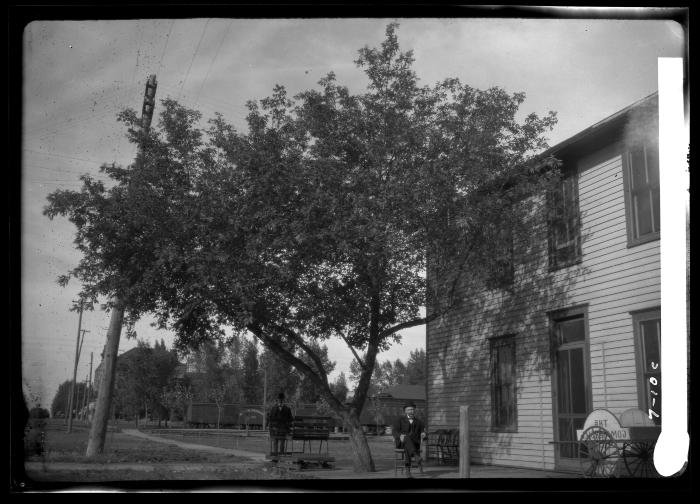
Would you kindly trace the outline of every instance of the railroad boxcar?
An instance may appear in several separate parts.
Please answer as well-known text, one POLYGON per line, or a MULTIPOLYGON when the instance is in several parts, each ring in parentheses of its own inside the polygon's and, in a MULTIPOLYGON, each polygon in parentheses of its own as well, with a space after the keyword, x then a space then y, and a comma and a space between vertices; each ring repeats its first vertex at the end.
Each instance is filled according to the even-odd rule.
POLYGON ((217 421, 220 428, 262 429, 263 423, 263 409, 261 405, 233 404, 224 404, 219 417, 219 409, 215 403, 192 403, 188 406, 186 417, 187 426, 191 428, 217 428, 217 421))
POLYGON ((233 404, 225 404, 219 413, 219 409, 215 403, 191 403, 187 409, 186 420, 188 427, 195 428, 216 428, 218 423, 219 428, 238 428, 239 424, 238 420, 239 414, 239 405, 233 404))

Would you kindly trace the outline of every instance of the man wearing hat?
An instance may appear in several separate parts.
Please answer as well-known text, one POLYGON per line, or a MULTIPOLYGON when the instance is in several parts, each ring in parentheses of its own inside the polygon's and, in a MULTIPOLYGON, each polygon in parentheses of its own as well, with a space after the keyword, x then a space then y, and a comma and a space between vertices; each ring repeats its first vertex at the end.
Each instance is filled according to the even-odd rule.
POLYGON ((409 402, 404 407, 405 416, 399 417, 392 426, 392 435, 395 440, 395 447, 405 449, 405 459, 406 475, 410 476, 411 458, 415 453, 417 465, 422 469, 422 459, 420 455, 420 448, 421 440, 426 437, 425 427, 421 420, 415 417, 415 412, 416 406, 413 402, 409 402))
POLYGON ((268 418, 269 432, 271 444, 271 455, 285 454, 285 441, 291 430, 293 418, 291 410, 284 402, 285 396, 281 391, 278 395, 277 401, 268 414, 268 418))

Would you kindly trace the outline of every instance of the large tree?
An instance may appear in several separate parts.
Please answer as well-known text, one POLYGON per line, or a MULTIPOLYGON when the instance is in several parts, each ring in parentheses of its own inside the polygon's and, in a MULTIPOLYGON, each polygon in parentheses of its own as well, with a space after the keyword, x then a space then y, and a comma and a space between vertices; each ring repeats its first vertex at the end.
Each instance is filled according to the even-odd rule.
POLYGON ((132 141, 142 144, 142 161, 132 168, 102 166, 117 183, 111 189, 85 175, 82 192, 58 191, 50 195, 46 215, 66 215, 79 229, 75 240, 84 257, 71 274, 81 280, 86 301, 118 293, 130 322, 151 311, 163 327, 172 327, 182 348, 225 337, 224 327, 253 334, 269 350, 304 376, 350 432, 357 471, 374 471, 374 463, 359 421, 378 354, 400 339, 400 330, 426 323, 455 306, 458 283, 487 275, 500 267, 495 258, 504 229, 517 228, 524 213, 514 205, 541 188, 542 178, 528 158, 546 145, 543 135, 555 122, 554 116, 527 115, 520 124, 515 118, 525 94, 509 94, 498 87, 482 91, 452 79, 419 88, 411 52, 400 52, 395 25, 390 24, 380 48, 361 48, 356 64, 366 73, 367 90, 353 95, 330 74, 319 82, 320 90, 305 91, 290 100, 281 85, 267 99, 249 103, 248 132, 238 132, 218 114, 206 131, 199 127, 200 114, 165 99, 158 128, 140 132, 135 112, 127 111, 119 118, 129 124, 132 141), (319 349, 328 338, 340 338, 349 347, 362 370, 350 404, 334 396, 319 349), (427 304, 429 311, 424 317, 419 309, 427 304), (424 279, 429 266, 431 283, 424 279))

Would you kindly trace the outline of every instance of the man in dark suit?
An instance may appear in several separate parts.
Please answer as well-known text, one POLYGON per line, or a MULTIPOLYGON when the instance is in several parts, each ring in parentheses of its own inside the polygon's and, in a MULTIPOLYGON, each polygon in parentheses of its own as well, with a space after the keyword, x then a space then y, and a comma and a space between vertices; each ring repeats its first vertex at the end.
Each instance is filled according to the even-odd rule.
POLYGON ((392 426, 392 435, 395 440, 395 444, 396 448, 403 448, 405 451, 404 461, 405 460, 406 475, 410 477, 411 458, 415 453, 417 465, 422 469, 422 459, 420 455, 420 448, 421 440, 426 437, 425 427, 422 421, 415 417, 415 413, 416 405, 411 402, 404 406, 405 415, 397 419, 392 426))
POLYGON ((271 443, 271 455, 285 454, 285 445, 286 439, 291 431, 293 419, 291 409, 284 402, 285 396, 283 392, 278 395, 277 403, 271 409, 268 415, 269 432, 271 443))

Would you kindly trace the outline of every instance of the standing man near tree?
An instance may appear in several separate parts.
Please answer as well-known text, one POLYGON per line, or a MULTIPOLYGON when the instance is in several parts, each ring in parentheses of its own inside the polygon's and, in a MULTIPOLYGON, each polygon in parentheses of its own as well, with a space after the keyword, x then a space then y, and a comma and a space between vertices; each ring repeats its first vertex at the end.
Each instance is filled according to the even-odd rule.
POLYGON ((273 457, 285 453, 285 444, 287 436, 291 433, 293 416, 290 408, 284 402, 285 396, 282 392, 278 394, 277 403, 273 406, 268 414, 268 419, 271 453, 273 457))
POLYGON ((403 448, 405 451, 404 458, 405 462, 406 476, 410 478, 411 458, 415 453, 416 458, 416 462, 422 473, 422 459, 420 455, 420 448, 421 440, 426 437, 425 427, 422 421, 415 417, 415 413, 416 405, 412 402, 404 405, 404 411, 406 415, 397 419, 392 426, 392 435, 395 440, 395 444, 396 448, 403 448))

